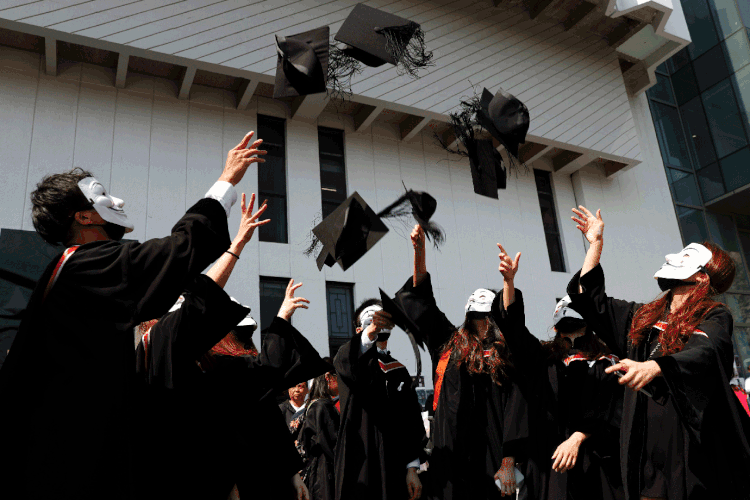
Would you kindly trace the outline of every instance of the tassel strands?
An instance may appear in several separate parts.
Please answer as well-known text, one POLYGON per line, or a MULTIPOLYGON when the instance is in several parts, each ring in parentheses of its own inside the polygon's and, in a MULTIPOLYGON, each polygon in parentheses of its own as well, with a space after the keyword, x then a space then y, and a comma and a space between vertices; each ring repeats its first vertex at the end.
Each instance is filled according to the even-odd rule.
POLYGON ((394 57, 397 62, 397 71, 399 75, 407 74, 413 78, 419 78, 418 70, 424 68, 435 65, 432 61, 433 55, 432 51, 427 50, 425 44, 425 35, 419 24, 412 21, 405 25, 382 28, 375 28, 376 32, 383 35, 386 39, 386 50, 394 57))

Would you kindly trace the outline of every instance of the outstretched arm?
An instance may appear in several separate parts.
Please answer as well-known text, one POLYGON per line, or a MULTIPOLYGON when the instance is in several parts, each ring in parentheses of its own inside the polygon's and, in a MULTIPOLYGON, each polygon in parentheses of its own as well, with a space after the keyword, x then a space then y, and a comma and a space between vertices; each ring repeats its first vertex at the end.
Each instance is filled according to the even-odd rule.
POLYGON ((239 230, 228 250, 221 256, 206 274, 206 275, 223 288, 228 280, 233 270, 236 263, 246 244, 252 237, 257 227, 268 223, 271 219, 267 219, 260 221, 256 220, 266 211, 267 205, 265 201, 258 211, 253 214, 252 212, 255 202, 255 193, 251 194, 250 205, 246 206, 246 197, 243 192, 241 202, 242 213, 239 230))
MULTIPOLYGON (((576 226, 584 235, 590 245, 586 255, 580 276, 583 276, 597 266, 599 263, 603 247, 603 237, 604 223, 601 214, 601 209, 597 210, 596 217, 584 206, 579 206, 580 210, 573 208, 572 210, 576 215, 570 218, 577 224, 576 226)), ((582 291, 579 285, 579 292, 582 291)))
POLYGON ((424 280, 427 275, 425 247, 425 234, 423 229, 418 223, 414 228, 411 234, 411 238, 414 250, 414 263, 413 286, 416 288, 424 280))

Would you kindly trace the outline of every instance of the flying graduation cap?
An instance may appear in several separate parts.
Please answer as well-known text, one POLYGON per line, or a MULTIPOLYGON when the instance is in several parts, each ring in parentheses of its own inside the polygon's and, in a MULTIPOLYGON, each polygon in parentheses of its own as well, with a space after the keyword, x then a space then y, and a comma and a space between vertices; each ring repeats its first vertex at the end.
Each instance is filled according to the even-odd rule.
POLYGON ((406 193, 400 197, 394 202, 377 214, 379 218, 388 219, 394 218, 402 220, 411 216, 424 230, 426 235, 433 243, 437 249, 445 240, 445 236, 444 232, 440 226, 430 220, 437 208, 437 201, 429 193, 417 191, 409 190, 404 186, 406 193))
POLYGON ((323 247, 317 258, 317 264, 320 271, 325 264, 330 267, 337 262, 345 271, 349 268, 382 238, 389 231, 386 226, 358 193, 354 193, 313 229, 313 242, 305 253, 310 254, 316 249, 319 241, 323 247))
POLYGON ((498 189, 506 189, 506 173, 500 152, 495 148, 491 139, 480 139, 474 141, 467 146, 473 185, 476 194, 498 199, 498 189))
POLYGON ((381 289, 379 289, 383 310, 391 315, 392 322, 406 333, 412 345, 414 352, 417 365, 417 378, 421 373, 422 369, 421 358, 419 348, 425 349, 425 341, 419 328, 413 320, 409 316, 404 309, 398 298, 391 298, 381 289))
POLYGON ((292 97, 327 92, 327 87, 329 64, 329 46, 330 28, 327 26, 291 36, 282 36, 276 35, 276 47, 278 56, 273 98, 292 97))
POLYGON ((378 67, 386 63, 396 65, 400 74, 407 73, 416 79, 418 70, 431 65, 433 54, 426 50, 423 32, 419 24, 392 14, 365 5, 361 3, 355 6, 335 36, 335 40, 347 45, 345 52, 367 66, 378 67))
POLYGON ((514 96, 500 89, 494 96, 484 87, 481 98, 477 118, 482 127, 486 130, 503 145, 513 159, 518 160, 518 145, 524 143, 530 124, 529 112, 526 106, 514 96))

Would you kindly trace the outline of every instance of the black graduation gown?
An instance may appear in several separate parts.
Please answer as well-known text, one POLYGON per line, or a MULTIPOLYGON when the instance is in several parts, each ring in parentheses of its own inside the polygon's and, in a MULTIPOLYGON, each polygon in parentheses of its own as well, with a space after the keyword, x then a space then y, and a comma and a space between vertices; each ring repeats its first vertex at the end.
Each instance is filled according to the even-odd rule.
POLYGON ((173 228, 169 237, 141 242, 98 241, 80 246, 63 268, 56 283, 43 303, 42 296, 60 256, 52 261, 40 279, 27 307, 22 324, 0 373, 0 399, 3 403, 2 426, 7 430, 0 466, 4 476, 0 484, 0 498, 100 498, 104 490, 112 498, 128 497, 129 477, 127 450, 132 437, 133 417, 139 410, 130 403, 134 378, 133 325, 163 315, 175 301, 188 282, 222 253, 230 245, 226 213, 220 202, 203 198, 191 208, 173 228))
POLYGON ((604 373, 605 368, 617 361, 615 356, 590 361, 576 358, 574 348, 565 359, 551 359, 539 340, 526 328, 523 295, 516 288, 514 301, 506 311, 502 305, 502 294, 498 294, 493 304, 492 315, 502 332, 513 357, 515 367, 526 380, 520 385, 529 403, 529 441, 527 461, 523 468, 528 498, 533 499, 577 500, 582 499, 615 500, 624 498, 621 485, 619 461, 619 427, 621 412, 622 387, 618 385, 616 376, 604 373), (573 469, 561 474, 552 470, 553 461, 551 457, 558 446, 576 431, 591 434, 580 446, 577 462, 573 469))
POLYGON ((215 356, 204 374, 195 361, 247 315, 248 309, 233 302, 223 290, 206 276, 199 276, 190 288, 183 293, 185 300, 181 308, 162 317, 149 334, 148 344, 140 343, 137 349, 138 372, 150 385, 143 390, 144 403, 154 412, 138 437, 146 452, 136 458, 135 465, 151 463, 147 453, 149 442, 163 443, 159 469, 148 475, 139 475, 137 498, 183 498, 201 500, 225 500, 236 483, 242 498, 294 498, 291 479, 303 466, 284 421, 275 404, 273 396, 280 388, 295 384, 326 371, 328 367, 309 342, 289 322, 277 317, 270 325, 258 356, 215 356))
MULTIPOLYGON (((471 374, 464 366, 458 367, 451 361, 444 372, 433 423, 433 450, 429 460, 429 483, 425 498, 450 500, 502 498, 493 478, 501 466, 503 457, 512 456, 521 461, 528 429, 527 405, 515 382, 510 381, 500 386, 494 383, 489 374, 471 374)), ((411 276, 396 295, 406 312, 417 325, 424 336, 433 362, 433 370, 437 367, 443 347, 456 329, 438 308, 432 290, 431 279, 429 275, 415 288, 411 276)))
POLYGON ((299 432, 301 426, 304 421, 306 412, 306 406, 298 410, 295 410, 290 401, 286 400, 281 404, 278 407, 282 414, 290 432, 296 436, 299 432))
MULTIPOLYGON (((733 323, 731 313, 722 306, 710 312, 681 351, 674 354, 654 358, 663 374, 646 387, 654 393, 655 398, 649 398, 641 392, 625 390, 621 430, 621 465, 626 499, 638 499, 644 484, 644 476, 653 476, 652 466, 662 463, 663 481, 667 482, 668 500, 715 498, 746 499, 750 494, 750 444, 750 421, 731 391, 728 383, 733 361, 732 331, 733 323), (668 434, 679 443, 665 446, 659 435, 668 434)), ((606 295, 603 269, 598 265, 582 277, 577 273, 568 285, 568 292, 576 308, 617 356, 638 361, 646 361, 653 350, 652 342, 642 342, 636 347, 627 340, 634 314, 642 304, 614 299, 606 295), (579 282, 584 292, 578 294, 579 282)), ((652 328, 649 336, 655 340, 659 332, 652 328)))
POLYGON ((421 455, 426 437, 420 405, 408 370, 391 356, 379 352, 375 343, 365 353, 361 353, 361 337, 356 334, 352 340, 340 348, 334 359, 334 365, 338 376, 341 414, 341 419, 336 450, 335 465, 336 500, 395 500, 408 498, 406 481, 407 465, 421 455))
POLYGON ((319 399, 310 403, 307 409, 305 420, 300 429, 298 439, 302 444, 307 458, 305 483, 311 495, 311 500, 334 500, 335 496, 334 466, 336 445, 340 421, 339 413, 332 399, 319 399))

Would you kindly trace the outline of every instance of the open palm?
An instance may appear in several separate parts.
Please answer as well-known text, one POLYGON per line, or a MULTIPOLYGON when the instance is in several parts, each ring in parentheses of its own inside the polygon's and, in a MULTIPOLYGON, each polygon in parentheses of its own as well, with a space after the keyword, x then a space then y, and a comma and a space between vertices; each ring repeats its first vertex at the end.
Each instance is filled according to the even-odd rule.
POLYGON ((597 210, 596 217, 585 206, 579 206, 579 210, 573 207, 572 211, 576 214, 570 218, 578 225, 576 227, 582 232, 590 244, 603 238, 604 223, 601 214, 601 209, 597 210))

